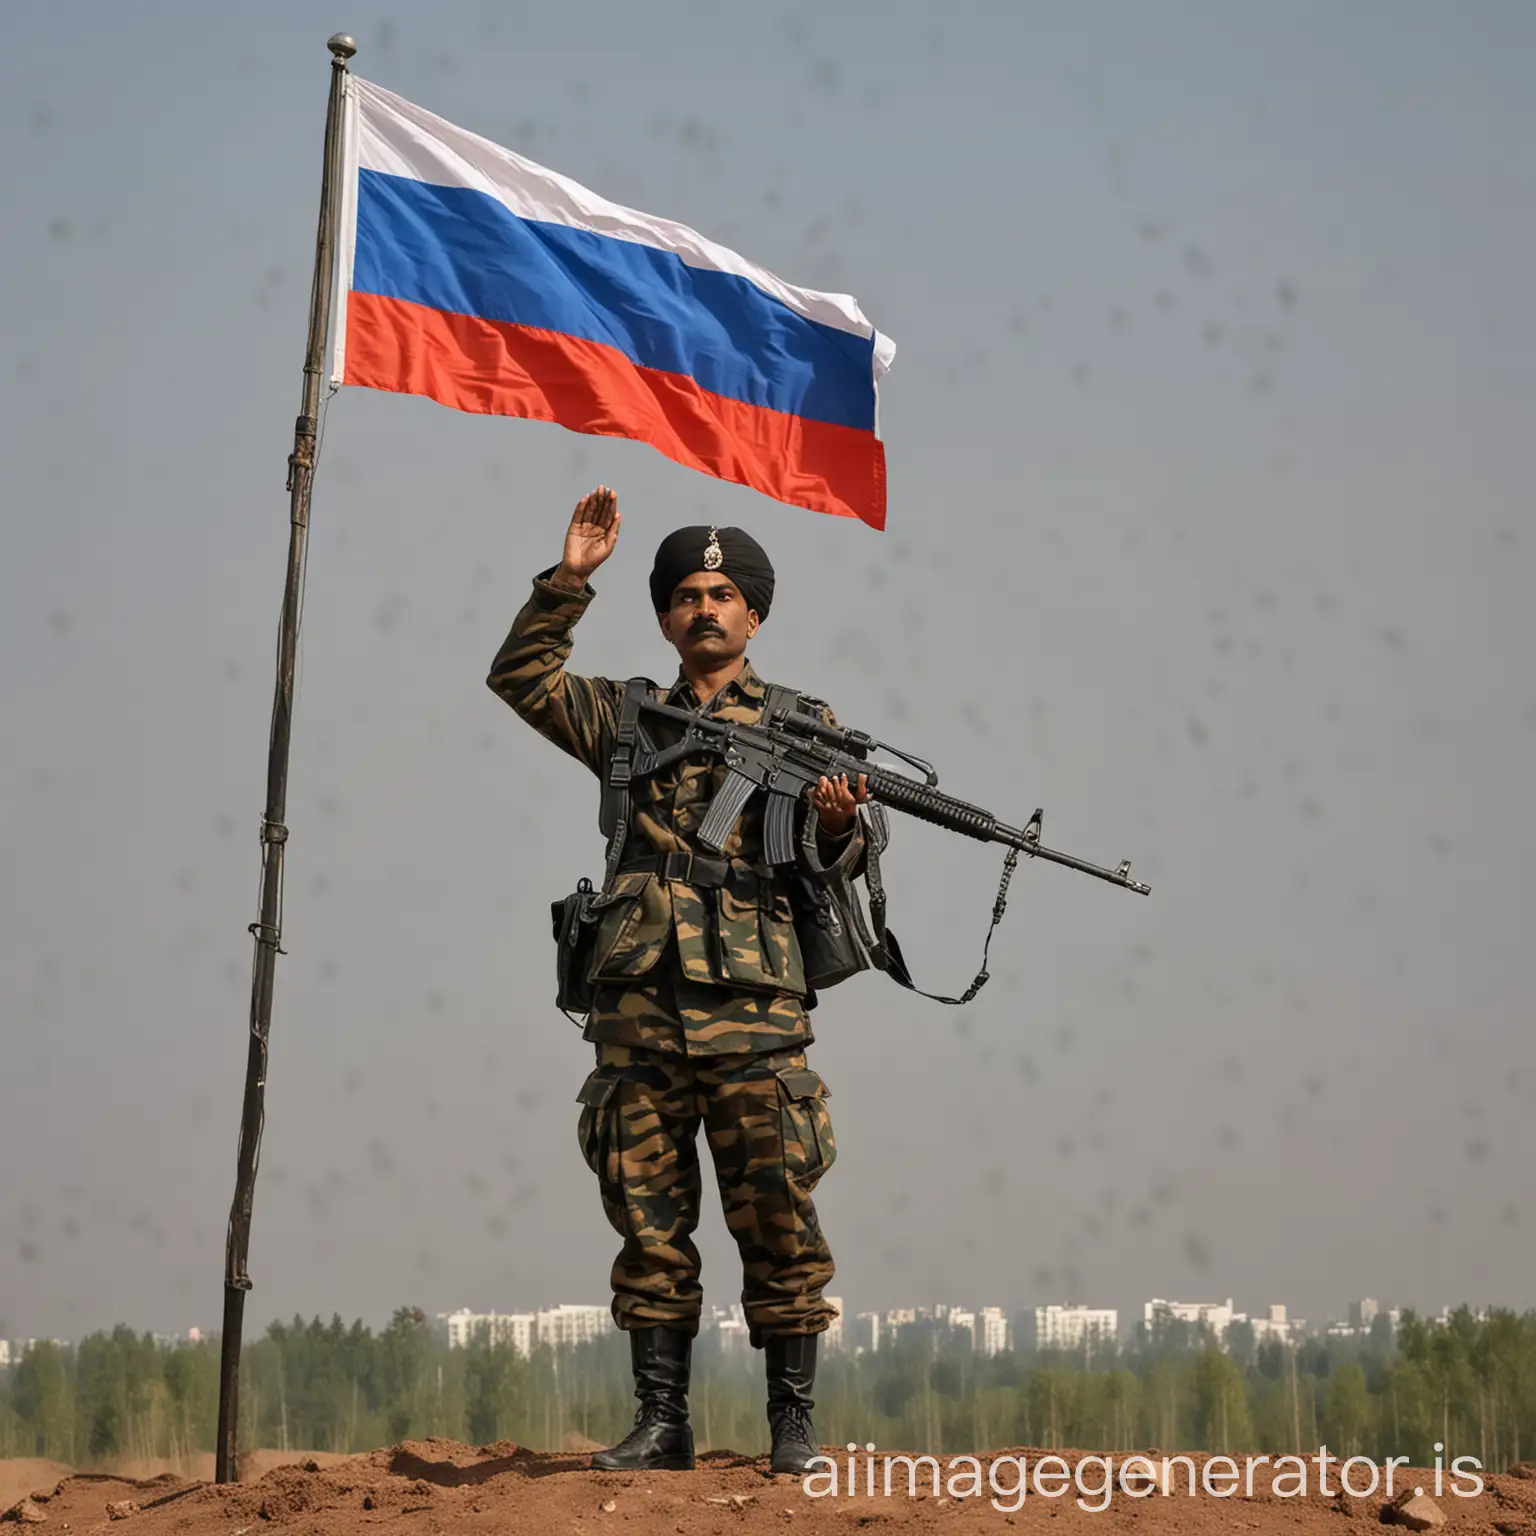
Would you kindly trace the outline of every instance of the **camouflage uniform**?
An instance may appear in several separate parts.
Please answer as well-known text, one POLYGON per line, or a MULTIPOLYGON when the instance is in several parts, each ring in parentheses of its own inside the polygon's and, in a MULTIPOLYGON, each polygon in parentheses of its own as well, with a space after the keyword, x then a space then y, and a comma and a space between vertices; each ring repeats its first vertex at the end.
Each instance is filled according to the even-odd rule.
MULTIPOLYGON (((612 1271, 614 1319, 625 1330, 661 1325, 696 1334, 701 1304, 700 1260, 692 1239, 699 1215, 700 1177, 695 1138, 701 1124, 710 1147, 728 1227, 738 1242, 744 1269, 743 1307, 752 1340, 823 1331, 834 1315, 821 1299, 834 1267, 810 1195, 836 1155, 823 1080, 805 1063, 804 1048, 812 1042, 804 972, 787 891, 763 864, 761 797, 754 797, 723 848, 731 869, 726 885, 708 889, 641 868, 619 873, 598 929, 594 962, 595 1000, 583 1036, 595 1045, 597 1065, 579 1092, 582 1153, 599 1179, 605 1213, 625 1241, 612 1271)), ((567 673, 573 628, 594 594, 568 592, 540 577, 493 665, 487 684, 542 734, 601 776, 613 750, 624 684, 567 673)), ((698 756, 634 783, 626 856, 697 853, 696 832, 727 771, 718 759, 698 756)), ((710 701, 707 716, 745 724, 760 718, 768 690, 749 664, 710 701)), ((823 842, 824 861, 848 868, 863 854, 858 823, 844 840, 823 842)), ((690 684, 681 675, 670 689, 653 684, 654 698, 689 710, 700 707, 690 684)))

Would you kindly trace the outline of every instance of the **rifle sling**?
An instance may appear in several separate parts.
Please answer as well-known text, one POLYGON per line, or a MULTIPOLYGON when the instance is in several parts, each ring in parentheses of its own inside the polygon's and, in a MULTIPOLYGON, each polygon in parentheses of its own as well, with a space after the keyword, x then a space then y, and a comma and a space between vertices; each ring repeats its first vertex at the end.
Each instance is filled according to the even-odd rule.
POLYGON ((627 680, 617 723, 614 749, 610 757, 603 785, 599 815, 600 829, 608 839, 605 860, 604 890, 611 889, 623 856, 632 813, 631 778, 635 745, 639 727, 640 706, 652 686, 648 678, 633 677, 627 680))
POLYGON ((986 936, 980 968, 968 987, 957 997, 933 993, 918 987, 912 977, 895 934, 886 927, 887 898, 880 870, 880 853, 884 842, 871 839, 866 857, 865 878, 870 897, 870 916, 875 935, 871 950, 873 963, 899 985, 924 997, 945 1005, 962 1006, 972 1001, 990 978, 988 967, 990 943, 1006 909, 1007 891, 1018 860, 1018 850, 1011 847, 1007 853, 986 936))

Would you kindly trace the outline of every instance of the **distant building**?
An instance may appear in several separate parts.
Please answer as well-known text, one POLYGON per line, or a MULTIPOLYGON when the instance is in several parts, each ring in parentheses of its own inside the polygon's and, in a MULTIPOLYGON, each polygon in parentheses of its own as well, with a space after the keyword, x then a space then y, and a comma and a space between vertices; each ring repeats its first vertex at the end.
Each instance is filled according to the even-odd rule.
POLYGON ((976 1342, 980 1352, 989 1357, 1005 1351, 1010 1347, 1008 1318, 1003 1308, 997 1307, 982 1307, 979 1317, 976 1342))
POLYGON ((823 1296, 825 1303, 834 1309, 836 1315, 822 1337, 821 1347, 829 1351, 841 1351, 844 1347, 843 1302, 841 1297, 823 1296))
POLYGON ((466 1307, 453 1312, 437 1315, 437 1320, 446 1336, 449 1348, 465 1348, 480 1337, 490 1345, 509 1344, 524 1358, 531 1353, 534 1341, 537 1318, 535 1313, 498 1314, 473 1312, 466 1307))
POLYGON ((554 1348, 571 1347, 602 1336, 613 1328, 610 1309, 606 1306, 577 1304, 559 1304, 554 1307, 533 1312, 501 1313, 479 1313, 467 1308, 437 1315, 437 1323, 450 1348, 463 1348, 479 1339, 491 1345, 509 1345, 525 1359, 539 1343, 554 1348))
POLYGON ((1081 1303, 1038 1305, 1034 1310, 1034 1344, 1037 1349, 1073 1350, 1098 1343, 1112 1343, 1118 1337, 1118 1310, 1111 1308, 1091 1308, 1081 1303))
POLYGON ((824 1348, 871 1354, 891 1345, 903 1329, 919 1328, 942 1347, 942 1340, 956 1332, 963 1333, 973 1349, 989 1356, 1010 1348, 1010 1329, 1006 1311, 999 1307, 985 1307, 975 1310, 940 1302, 929 1306, 892 1308, 883 1313, 869 1311, 850 1316, 846 1315, 841 1297, 826 1297, 839 1314, 825 1334, 824 1348))
POLYGON ((1206 1329, 1224 1346, 1228 1344, 1228 1333, 1233 1324, 1247 1324, 1256 1344, 1275 1342, 1288 1345, 1297 1342, 1306 1332, 1306 1320, 1289 1317, 1286 1304, 1270 1303, 1262 1316, 1235 1311, 1231 1297, 1222 1302, 1179 1302, 1157 1298, 1145 1303, 1144 1324, 1149 1335, 1155 1336, 1175 1321, 1197 1329, 1206 1329))
POLYGON ((12 1363, 10 1342, 6 1339, 0 1338, 0 1369, 8 1369, 12 1363))
POLYGON ((881 1340, 885 1343, 893 1342, 904 1328, 920 1328, 933 1337, 958 1328, 974 1336, 977 1315, 972 1311, 946 1303, 940 1302, 925 1306, 893 1308, 886 1311, 882 1319, 881 1340))
POLYGON ((998 1307, 983 1307, 979 1311, 955 1309, 948 1309, 947 1324, 953 1330, 966 1332, 973 1350, 987 1356, 994 1355, 1009 1348, 1009 1330, 1007 1316, 1004 1310, 998 1307))
MULTIPOLYGON (((1370 1298, 1349 1302, 1347 1320, 1331 1322, 1326 1329, 1328 1335, 1338 1337, 1367 1337, 1373 1333, 1378 1322, 1385 1322, 1392 1333, 1396 1332, 1400 1316, 1398 1308, 1383 1309, 1377 1300, 1370 1298)), ((1443 1321, 1450 1315, 1443 1310, 1439 1318, 1431 1321, 1443 1321)))
POLYGON ((870 1311, 855 1315, 852 1335, 852 1347, 855 1353, 869 1352, 874 1353, 880 1349, 882 1341, 882 1319, 878 1312, 870 1311))
POLYGON ((750 1348, 750 1334, 742 1306, 739 1302, 730 1304, 728 1308, 713 1306, 707 1319, 701 1319, 701 1327, 713 1331, 717 1336, 721 1349, 730 1352, 744 1352, 750 1348))
POLYGON ((1266 1317, 1237 1315, 1232 1321, 1247 1321, 1252 1331, 1255 1343, 1274 1342, 1289 1344, 1296 1341, 1305 1331, 1305 1320, 1288 1318, 1286 1304, 1269 1304, 1266 1317))
POLYGON ((1209 1328, 1218 1339, 1222 1339, 1235 1316, 1232 1298, 1228 1298, 1223 1302, 1178 1302, 1155 1297, 1144 1305, 1144 1322, 1149 1333, 1155 1333, 1172 1322, 1180 1322, 1197 1327, 1209 1328))
POLYGON ((535 1333, 538 1342, 552 1347, 573 1346, 601 1337, 614 1328, 611 1310, 608 1306, 579 1304, 560 1304, 553 1308, 541 1310, 536 1314, 535 1333))
POLYGON ((205 1336, 199 1327, 189 1327, 184 1334, 151 1334, 155 1344, 161 1348, 172 1349, 188 1343, 193 1344, 203 1342, 205 1336))

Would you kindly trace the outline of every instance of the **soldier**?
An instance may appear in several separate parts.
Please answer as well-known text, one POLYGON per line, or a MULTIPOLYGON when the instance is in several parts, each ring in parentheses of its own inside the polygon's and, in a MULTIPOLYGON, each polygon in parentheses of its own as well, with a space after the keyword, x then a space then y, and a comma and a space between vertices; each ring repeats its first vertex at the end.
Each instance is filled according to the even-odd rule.
MULTIPOLYGON (((592 1457, 595 1469, 692 1469, 695 1449, 687 1411, 690 1354, 701 1311, 700 1259, 694 1241, 701 1187, 695 1135, 703 1125, 728 1226, 739 1247, 744 1277, 742 1303, 752 1345, 765 1351, 773 1471, 799 1473, 817 1450, 811 1416, 817 1338, 835 1315, 822 1297, 835 1269, 812 1202, 812 1191, 837 1156, 824 1083, 805 1061, 811 1034, 805 977, 787 883, 762 863, 761 812, 753 799, 718 857, 697 846, 696 831, 727 770, 718 759, 701 755, 632 783, 628 837, 618 874, 605 891, 593 962, 594 1001, 584 1030, 597 1062, 579 1093, 581 1150, 598 1179, 605 1214, 624 1242, 611 1271, 614 1321, 629 1335, 638 1409, 634 1428, 619 1445, 592 1457)), ((762 716, 767 690, 744 651, 770 610, 775 575, 763 549, 741 529, 692 527, 672 533, 657 551, 649 589, 662 634, 679 652, 680 672, 671 687, 650 684, 652 698, 720 719, 748 724, 762 716)), ((560 565, 539 576, 492 667, 487 684, 539 732, 603 777, 614 749, 625 684, 567 672, 573 628, 595 595, 587 580, 614 549, 621 521, 614 492, 601 486, 574 508, 560 565)), ((823 778, 808 797, 821 865, 845 873, 857 867, 865 845, 857 805, 867 797, 862 775, 856 784, 823 778)))

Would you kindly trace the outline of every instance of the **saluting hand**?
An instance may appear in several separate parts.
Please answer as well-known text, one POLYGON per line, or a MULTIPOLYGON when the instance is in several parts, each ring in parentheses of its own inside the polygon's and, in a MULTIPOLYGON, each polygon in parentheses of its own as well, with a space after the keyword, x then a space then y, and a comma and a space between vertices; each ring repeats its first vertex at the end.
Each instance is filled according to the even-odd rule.
POLYGON ((848 830, 854 820, 857 805, 868 802, 867 775, 860 773, 855 786, 850 788, 846 773, 833 780, 823 775, 810 794, 811 803, 817 812, 822 830, 831 836, 840 836, 848 830))
POLYGON ((606 486, 600 486, 577 503, 566 533, 561 565, 552 578, 557 584, 579 589, 612 552, 615 546, 621 523, 615 492, 606 486))

